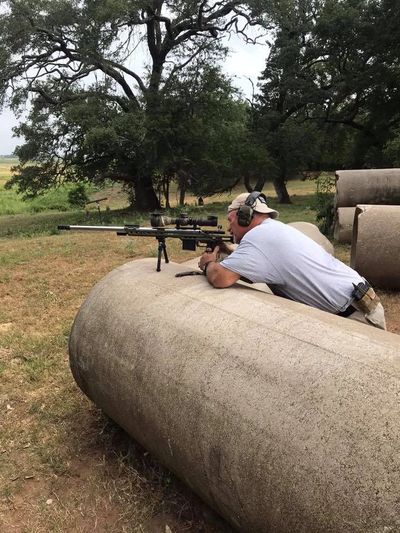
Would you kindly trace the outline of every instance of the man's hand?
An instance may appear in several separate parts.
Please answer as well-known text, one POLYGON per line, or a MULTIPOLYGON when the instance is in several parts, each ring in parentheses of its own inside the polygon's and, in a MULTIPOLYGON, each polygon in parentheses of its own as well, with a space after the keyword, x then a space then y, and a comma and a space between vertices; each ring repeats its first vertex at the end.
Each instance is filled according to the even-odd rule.
POLYGON ((207 248, 200 258, 198 265, 201 270, 204 271, 206 264, 210 262, 214 262, 218 261, 220 247, 216 246, 213 251, 209 248, 207 248))
POLYGON ((206 275, 208 282, 216 288, 225 288, 234 284, 240 277, 240 275, 223 267, 218 261, 220 250, 219 246, 216 246, 214 251, 207 249, 200 258, 199 263, 199 267, 206 275))
POLYGON ((230 255, 236 249, 238 245, 236 244, 223 241, 222 240, 219 244, 219 250, 220 254, 230 255))

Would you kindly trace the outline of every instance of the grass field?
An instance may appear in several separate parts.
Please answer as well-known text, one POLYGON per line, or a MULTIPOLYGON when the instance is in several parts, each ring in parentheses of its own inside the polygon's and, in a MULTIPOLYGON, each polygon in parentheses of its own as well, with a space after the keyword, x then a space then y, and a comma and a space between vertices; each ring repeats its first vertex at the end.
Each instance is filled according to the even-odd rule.
MULTIPOLYGON (((14 190, 5 190, 4 186, 11 174, 10 167, 16 164, 16 160, 0 158, 0 237, 21 235, 25 237, 41 234, 55 234, 57 224, 96 224, 100 223, 113 224, 120 224, 132 222, 146 222, 142 215, 129 211, 127 195, 117 186, 110 186, 100 190, 88 189, 90 201, 105 197, 107 199, 100 202, 100 215, 96 204, 89 204, 86 209, 72 209, 68 202, 68 192, 72 186, 64 186, 31 200, 26 201, 14 190)), ((282 219, 286 222, 297 220, 314 221, 315 215, 313 208, 313 196, 315 188, 314 182, 298 180, 290 183, 290 190, 293 201, 293 206, 287 206, 282 214, 282 219)), ((229 194, 216 195, 205 199, 205 207, 200 211, 219 215, 221 222, 225 217, 226 202, 238 194, 236 190, 229 194)), ((197 199, 189 195, 186 199, 188 205, 184 209, 190 213, 198 213, 199 209, 194 207, 197 199)), ((271 204, 276 206, 274 189, 270 183, 263 191, 271 198, 271 204)), ((178 200, 177 192, 172 188, 171 199, 171 205, 176 207, 178 200)))
MULTIPOLYGON (((156 255, 156 243, 151 239, 125 239, 112 234, 57 233, 55 228, 58 223, 86 220, 84 212, 49 212, 31 214, 22 213, 0 217, 0 426, 0 531, 9 532, 143 532, 217 532, 229 530, 216 516, 168 472, 110 421, 78 391, 70 372, 67 355, 67 340, 74 316, 93 285, 108 272, 119 265, 136 258, 156 255)), ((315 213, 312 206, 313 184, 301 181, 290 184, 294 205, 280 208, 283 221, 301 220, 314 221, 315 213)), ((389 329, 400 333, 398 318, 400 308, 398 295, 381 292, 387 310, 389 329)), ((226 204, 238 191, 230 195, 208 199, 204 208, 189 208, 198 214, 214 213, 225 219, 226 204)), ((176 241, 168 244, 171 259, 178 262, 194 257, 195 253, 181 251, 176 241)), ((121 209, 107 214, 109 222, 139 219, 134 213, 121 209)), ((336 249, 342 260, 348 260, 348 247, 341 246, 336 249)), ((276 205, 271 190, 267 188, 272 205, 276 205)), ((93 223, 98 215, 94 212, 88 220, 93 223)))
MULTIPOLYGON (((18 163, 16 159, 4 158, 0 158, 0 216, 9 215, 16 215, 40 213, 50 211, 63 212, 71 210, 71 206, 68 200, 68 193, 75 186, 71 185, 63 185, 56 189, 51 190, 31 200, 25 201, 22 195, 18 194, 15 187, 10 190, 5 189, 5 185, 11 176, 11 168, 18 163)), ((92 187, 87 187, 88 191, 96 198, 96 190, 92 187)))

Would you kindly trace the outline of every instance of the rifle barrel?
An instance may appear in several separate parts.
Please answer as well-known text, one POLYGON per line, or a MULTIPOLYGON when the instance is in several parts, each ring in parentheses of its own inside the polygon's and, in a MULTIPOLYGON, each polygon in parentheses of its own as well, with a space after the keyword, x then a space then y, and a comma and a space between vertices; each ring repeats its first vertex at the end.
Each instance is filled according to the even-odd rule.
POLYGON ((124 226, 99 226, 79 225, 59 225, 57 226, 58 230, 62 230, 83 231, 108 231, 117 232, 124 231, 124 226))

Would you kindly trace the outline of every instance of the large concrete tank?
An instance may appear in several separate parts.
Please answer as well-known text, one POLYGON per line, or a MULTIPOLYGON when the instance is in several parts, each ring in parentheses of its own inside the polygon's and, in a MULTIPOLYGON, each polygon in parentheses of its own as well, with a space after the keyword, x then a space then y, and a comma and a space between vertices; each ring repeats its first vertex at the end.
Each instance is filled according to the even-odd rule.
POLYGON ((343 243, 351 243, 352 239, 353 228, 353 224, 355 211, 355 207, 343 207, 337 209, 334 230, 334 238, 336 242, 343 243))
POLYGON ((293 227, 313 240, 323 247, 326 251, 332 255, 334 255, 334 248, 332 244, 326 236, 322 234, 318 227, 312 223, 301 221, 295 221, 297 222, 288 223, 288 225, 293 227))
POLYGON ((309 533, 400 532, 400 337, 299 304, 241 286, 220 290, 213 289, 201 275, 175 279, 174 274, 188 268, 184 265, 168 264, 157 274, 154 258, 128 263, 114 270, 94 287, 78 313, 70 338, 70 357, 72 372, 81 389, 112 418, 239 530, 248 532, 309 533))
POLYGON ((400 206, 366 205, 359 205, 356 209, 354 222, 350 265, 376 287, 395 289, 400 289, 400 206))
POLYGON ((336 207, 354 207, 358 204, 388 204, 393 205, 400 204, 400 169, 377 169, 355 170, 344 170, 336 171, 336 195, 335 199, 336 207))

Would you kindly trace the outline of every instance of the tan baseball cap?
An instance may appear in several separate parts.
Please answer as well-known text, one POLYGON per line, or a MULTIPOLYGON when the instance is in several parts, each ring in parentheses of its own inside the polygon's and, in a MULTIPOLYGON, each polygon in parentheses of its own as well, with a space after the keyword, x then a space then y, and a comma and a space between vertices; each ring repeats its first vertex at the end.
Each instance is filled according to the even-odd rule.
MULTIPOLYGON (((267 203, 264 201, 263 197, 258 197, 252 207, 255 212, 269 214, 271 218, 276 218, 279 216, 279 212, 273 209, 268 207, 267 203)), ((228 207, 228 213, 239 208, 244 205, 246 201, 250 194, 251 193, 242 193, 236 197, 228 207)))

